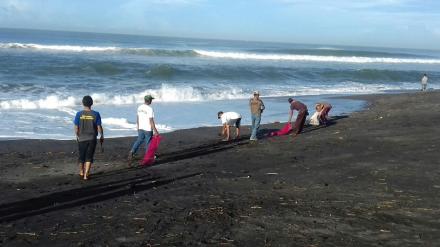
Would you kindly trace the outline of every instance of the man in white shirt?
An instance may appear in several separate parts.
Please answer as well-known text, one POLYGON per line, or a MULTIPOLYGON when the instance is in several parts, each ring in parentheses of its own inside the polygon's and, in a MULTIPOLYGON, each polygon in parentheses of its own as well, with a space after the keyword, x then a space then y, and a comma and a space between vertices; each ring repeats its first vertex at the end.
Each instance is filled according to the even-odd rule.
POLYGON ((422 88, 421 91, 426 91, 428 80, 428 78, 426 74, 424 74, 421 80, 421 84, 422 88))
POLYGON ((229 141, 230 139, 230 126, 235 125, 236 129, 236 137, 234 138, 238 139, 240 135, 241 116, 239 113, 233 112, 225 112, 219 111, 218 114, 218 119, 221 119, 222 125, 221 135, 226 137, 221 141, 229 141))
POLYGON ((154 120, 154 112, 151 106, 152 100, 154 99, 151 95, 147 95, 143 98, 145 103, 139 106, 137 110, 137 123, 138 137, 129 153, 129 161, 131 161, 133 157, 136 153, 141 144, 145 141, 146 145, 145 149, 148 150, 148 147, 154 132, 154 136, 159 134, 156 128, 154 120))

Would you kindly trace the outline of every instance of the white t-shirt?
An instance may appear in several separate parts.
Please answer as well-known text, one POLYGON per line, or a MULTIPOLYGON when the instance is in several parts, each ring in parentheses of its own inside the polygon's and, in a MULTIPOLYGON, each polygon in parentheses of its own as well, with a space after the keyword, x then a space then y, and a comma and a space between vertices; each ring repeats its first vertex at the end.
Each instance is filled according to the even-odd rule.
POLYGON ((235 124, 236 120, 242 117, 241 116, 239 113, 233 112, 224 112, 221 117, 221 120, 222 124, 226 124, 231 125, 235 124))
POLYGON ((150 123, 150 118, 154 118, 154 112, 152 107, 148 105, 144 104, 138 107, 137 112, 139 126, 139 130, 140 129, 147 131, 152 131, 152 127, 150 123))
POLYGON ((421 82, 423 84, 427 84, 428 80, 428 77, 427 76, 423 76, 421 82))

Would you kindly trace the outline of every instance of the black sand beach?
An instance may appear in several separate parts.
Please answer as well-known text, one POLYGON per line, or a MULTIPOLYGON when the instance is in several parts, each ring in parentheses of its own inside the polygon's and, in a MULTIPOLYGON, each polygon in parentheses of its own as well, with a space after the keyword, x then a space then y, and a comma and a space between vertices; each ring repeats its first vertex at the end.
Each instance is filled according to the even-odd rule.
MULTIPOLYGON (((198 128, 165 134, 157 164, 147 168, 127 168, 126 159, 128 150, 134 138, 106 139, 104 154, 98 149, 90 181, 83 182, 77 174, 76 155, 77 147, 74 141, 24 140, 0 142, 0 187, 2 196, 0 208, 0 246, 332 246, 440 246, 440 174, 439 133, 440 119, 438 115, 440 92, 358 96, 371 102, 364 111, 345 116, 334 117, 331 125, 325 128, 306 127, 304 133, 294 139, 290 136, 264 139, 253 145, 246 139, 231 143, 218 143, 218 128, 198 128)), ((282 124, 264 125, 263 131, 280 128, 282 124)))

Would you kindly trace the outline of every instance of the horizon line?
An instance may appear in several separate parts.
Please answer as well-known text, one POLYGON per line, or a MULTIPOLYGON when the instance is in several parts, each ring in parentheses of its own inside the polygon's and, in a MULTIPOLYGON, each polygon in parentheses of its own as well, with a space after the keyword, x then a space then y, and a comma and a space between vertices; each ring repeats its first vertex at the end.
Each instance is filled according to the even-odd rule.
POLYGON ((139 34, 127 33, 105 32, 94 32, 90 31, 70 30, 47 29, 15 27, 1 27, 0 25, 0 29, 20 30, 35 31, 61 32, 92 34, 115 35, 121 35, 143 37, 171 38, 177 39, 175 38, 202 40, 222 41, 243 42, 265 43, 284 44, 300 45, 323 46, 337 46, 341 47, 364 48, 375 48, 398 49, 405 49, 425 51, 440 51, 440 49, 412 48, 414 47, 398 47, 382 46, 360 45, 351 45, 335 44, 313 43, 303 43, 282 41, 264 40, 253 40, 239 39, 217 38, 191 37, 189 36, 175 36, 161 35, 139 34))

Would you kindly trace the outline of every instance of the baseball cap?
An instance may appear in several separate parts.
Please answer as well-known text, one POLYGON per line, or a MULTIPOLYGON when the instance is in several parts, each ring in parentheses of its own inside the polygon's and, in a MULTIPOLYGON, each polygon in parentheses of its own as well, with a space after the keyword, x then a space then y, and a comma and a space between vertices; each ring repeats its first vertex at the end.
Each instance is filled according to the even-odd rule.
POLYGON ((255 91, 254 90, 253 95, 260 95, 259 91, 255 91))
POLYGON ((144 96, 144 100, 151 100, 155 98, 153 96, 149 94, 149 95, 144 96))

